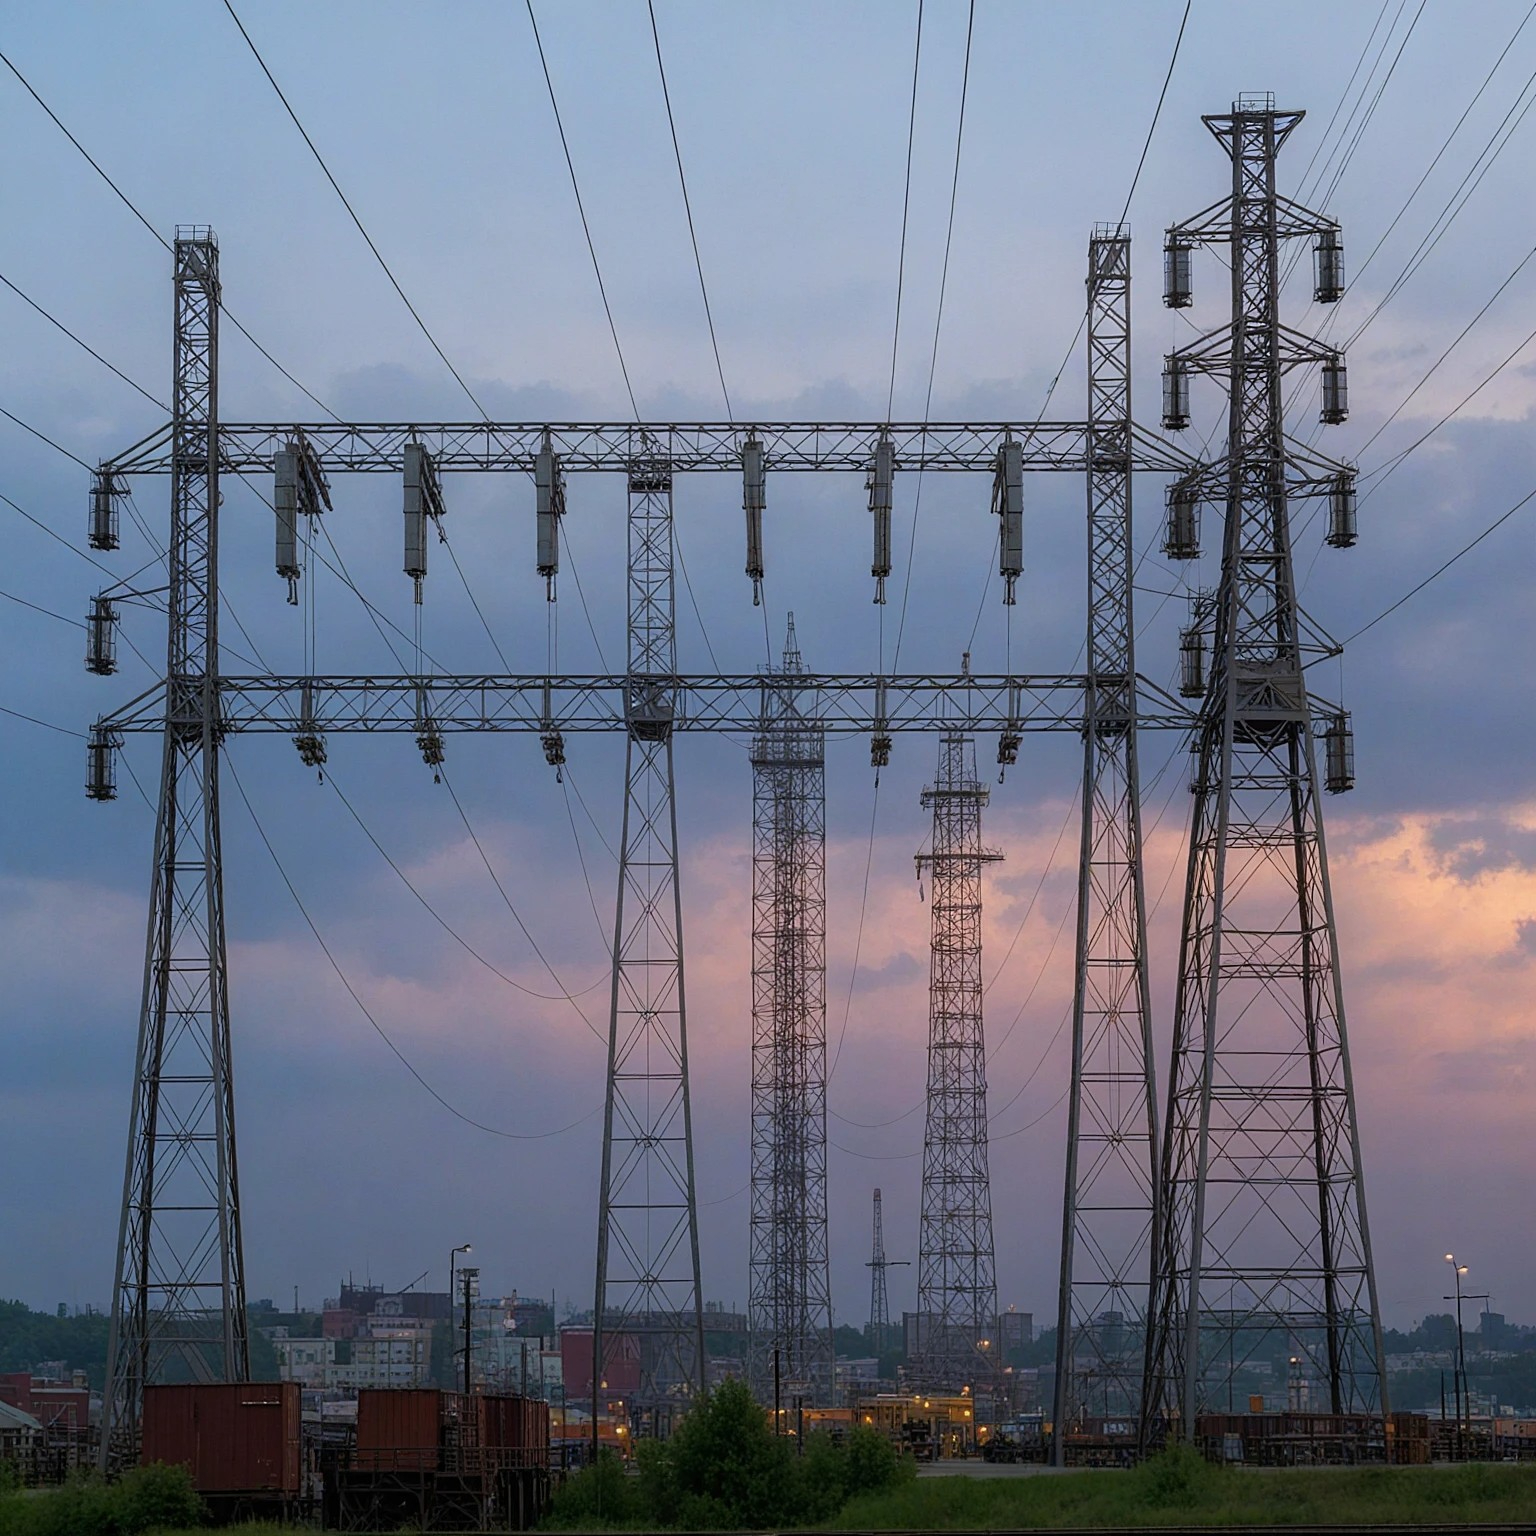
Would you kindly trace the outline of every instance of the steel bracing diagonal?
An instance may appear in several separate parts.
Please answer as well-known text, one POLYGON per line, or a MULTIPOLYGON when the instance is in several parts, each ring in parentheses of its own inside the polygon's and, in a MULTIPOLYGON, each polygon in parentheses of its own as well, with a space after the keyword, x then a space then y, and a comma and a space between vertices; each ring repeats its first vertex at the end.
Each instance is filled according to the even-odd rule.
MULTIPOLYGON (((1296 234, 1336 240, 1337 225, 1276 196, 1275 157, 1302 114, 1275 111, 1271 100, 1239 99, 1231 113, 1205 119, 1232 161, 1233 196, 1188 239, 1230 244, 1233 320, 1205 364, 1223 370, 1229 383, 1228 441, 1223 470, 1225 517, 1211 672, 1194 741, 1194 805, 1161 1174, 1162 1206, 1146 1420, 1188 1437, 1206 1404, 1223 1407, 1246 1358, 1285 1351, 1331 1412, 1386 1412, 1386 1386, 1319 789, 1313 708, 1303 676, 1310 631, 1295 599, 1281 374, 1303 348, 1278 322, 1279 240, 1296 234)), ((1324 418, 1342 419, 1341 371, 1330 406, 1328 368, 1343 368, 1336 356, 1324 365, 1324 418)))
POLYGON ((981 813, 989 795, 976 776, 974 741, 953 732, 941 738, 937 778, 921 799, 932 812, 932 848, 917 859, 918 872, 931 882, 930 1010, 918 1277, 918 1332, 913 1369, 924 1390, 959 1392, 962 1387, 993 1386, 997 1303, 988 1154, 986 1063, 982 1013, 981 929, 983 865, 1002 857, 981 843, 981 813))
POLYGON ((813 1402, 830 1402, 834 1378, 827 1232, 825 799, 824 738, 816 718, 806 713, 799 685, 804 670, 791 615, 781 669, 766 676, 760 730, 753 740, 752 1093, 749 1315, 749 1374, 760 1401, 772 1403, 776 1393, 813 1402))
POLYGON ((1155 1242, 1157 1149, 1137 750, 1138 706, 1134 658, 1130 427, 1130 239, 1121 226, 1097 231, 1089 246, 1088 378, 1092 441, 1088 477, 1088 616, 1082 808, 1071 1070, 1058 1318, 1053 1450, 1057 1465, 1065 1464, 1066 1436, 1088 1417, 1132 1416, 1140 1409, 1155 1242))
POLYGON ((623 689, 623 719, 627 734, 625 793, 613 956, 610 1031, 599 1207, 594 1325, 593 1427, 617 1397, 636 1426, 665 1434, 672 1418, 704 1389, 703 1318, 688 1064, 681 903, 672 743, 675 708, 675 598, 673 574, 672 481, 665 462, 643 456, 626 468, 629 500, 628 668, 623 689), (603 1384, 608 1365, 637 1343, 641 1370, 638 1393, 605 1395, 603 1384))
POLYGON ((167 680, 159 698, 164 741, 143 988, 100 1439, 104 1466, 132 1461, 142 1389, 157 1380, 244 1380, 249 1368, 237 1171, 218 803, 217 456, 218 249, 210 230, 184 230, 176 236, 173 464, 167 680))

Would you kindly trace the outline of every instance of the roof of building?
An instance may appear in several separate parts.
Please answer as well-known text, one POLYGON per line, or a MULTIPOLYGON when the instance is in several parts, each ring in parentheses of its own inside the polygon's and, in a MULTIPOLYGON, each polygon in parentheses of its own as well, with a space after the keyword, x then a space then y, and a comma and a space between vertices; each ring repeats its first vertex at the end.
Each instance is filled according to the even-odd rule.
POLYGON ((0 1428, 21 1429, 29 1429, 40 1433, 42 1429, 40 1421, 19 1409, 0 1400, 0 1428))

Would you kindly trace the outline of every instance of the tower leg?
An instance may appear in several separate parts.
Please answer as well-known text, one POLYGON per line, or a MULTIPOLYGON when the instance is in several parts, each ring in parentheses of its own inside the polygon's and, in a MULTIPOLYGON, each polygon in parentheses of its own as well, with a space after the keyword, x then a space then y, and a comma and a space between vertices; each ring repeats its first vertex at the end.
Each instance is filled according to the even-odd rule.
POLYGON ((672 729, 676 675, 671 473, 665 462, 635 461, 629 471, 629 626, 626 781, 615 934, 594 1314, 594 1434, 606 1401, 622 1396, 637 1423, 662 1436, 669 1431, 671 1413, 703 1390, 705 1355, 687 1045, 672 729), (639 1390, 622 1391, 617 1361, 639 1356, 639 1390))
POLYGON ((1064 1466, 1067 1432, 1087 1416, 1124 1417, 1140 1411, 1155 1238, 1157 1140, 1137 758, 1131 527, 1130 239, 1119 226, 1097 231, 1089 244, 1088 335, 1090 438, 1088 484, 1089 588, 1081 843, 1068 1140, 1057 1332, 1053 1459, 1064 1466))
POLYGON ((237 1171, 218 802, 217 411, 218 250, 210 230, 179 231, 175 245, 175 356, 167 710, 143 990, 103 1410, 103 1464, 133 1453, 143 1388, 159 1379, 244 1380, 249 1367, 237 1171))

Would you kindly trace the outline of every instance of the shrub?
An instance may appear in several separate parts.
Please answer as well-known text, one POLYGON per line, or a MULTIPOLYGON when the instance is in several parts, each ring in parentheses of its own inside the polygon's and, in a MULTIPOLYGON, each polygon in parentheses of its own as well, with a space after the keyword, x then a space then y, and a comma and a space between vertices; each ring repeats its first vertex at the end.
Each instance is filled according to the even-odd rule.
POLYGON ((611 1449, 603 1448, 594 1463, 567 1478, 555 1494, 543 1525, 551 1529, 591 1530, 608 1525, 640 1524, 642 1514, 640 1491, 626 1474, 622 1461, 611 1449))
POLYGON ((1155 1508, 1189 1508, 1200 1502, 1211 1490, 1213 1482, 1222 1475, 1222 1469, 1207 1461, 1197 1450, 1185 1443, 1174 1444, 1143 1462, 1132 1474, 1141 1501, 1155 1508))

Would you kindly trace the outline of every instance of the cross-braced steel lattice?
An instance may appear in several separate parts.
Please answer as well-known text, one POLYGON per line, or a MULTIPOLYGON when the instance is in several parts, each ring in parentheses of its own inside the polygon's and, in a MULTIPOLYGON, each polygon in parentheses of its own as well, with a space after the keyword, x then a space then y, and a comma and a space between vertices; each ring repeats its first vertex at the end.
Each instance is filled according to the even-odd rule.
POLYGON ((218 246, 212 230, 179 229, 175 242, 175 343, 168 649, 163 754, 147 944, 101 1434, 103 1464, 132 1454, 142 1389, 159 1379, 242 1380, 249 1372, 237 1174, 218 804, 218 470, 217 442, 218 246))
POLYGON ((626 780, 613 956, 611 1017, 600 1196, 594 1322, 594 1435, 604 1398, 602 1384, 609 1357, 629 1335, 640 1339, 642 1381, 626 1409, 658 1430, 704 1386, 703 1317, 687 1047, 676 805, 672 752, 676 662, 671 471, 664 462, 639 458, 628 466, 629 575, 626 780))
POLYGON ((1331 1411, 1385 1411, 1385 1380, 1314 749, 1314 714, 1302 674, 1306 659, 1334 649, 1297 607, 1288 512, 1287 475, 1302 454, 1283 432, 1282 373, 1309 364, 1321 364, 1324 420, 1342 420, 1343 362, 1336 352, 1281 325, 1278 312, 1281 240, 1306 235, 1336 250, 1337 225, 1275 193, 1275 155, 1303 114, 1275 111, 1272 99, 1241 98, 1230 113, 1204 119, 1233 162, 1232 196, 1169 234, 1170 251, 1219 242, 1231 247, 1232 324, 1168 359, 1169 376, 1199 372, 1225 377, 1230 399, 1227 456, 1200 477, 1212 496, 1225 493, 1225 520, 1211 674, 1195 736, 1195 794, 1161 1178, 1163 1204, 1148 1411, 1184 1437, 1193 1434, 1195 1415, 1253 1359, 1295 1356, 1331 1411))
POLYGON ((1064 1465, 1067 1433, 1088 1415, 1123 1416, 1140 1411, 1155 1230, 1156 1127, 1141 839, 1132 586, 1130 418, 1130 240, 1122 225, 1096 230, 1089 247, 1088 376, 1091 445, 1087 478, 1089 548, 1083 791, 1071 1071, 1054 1410, 1056 1462, 1064 1465))
POLYGON ((1003 856, 981 845, 981 812, 989 797, 976 775, 974 741, 966 735, 951 733, 942 737, 936 782, 922 794, 922 805, 932 809, 931 851, 917 856, 919 878, 927 870, 931 885, 930 1024, 920 1226, 917 1331, 913 1373, 925 1389, 955 1391, 991 1376, 985 1345, 995 1328, 997 1305, 989 1174, 985 1048, 982 1015, 981 934, 983 865, 1003 856))
POLYGON ((801 694, 802 661, 791 614, 781 668, 764 694, 762 727, 753 740, 752 1100, 749 1323, 751 1383, 762 1401, 773 1401, 776 1365, 781 1391, 809 1400, 827 1399, 832 1387, 831 1309, 828 1264, 826 1186, 825 933, 825 741, 801 694))

